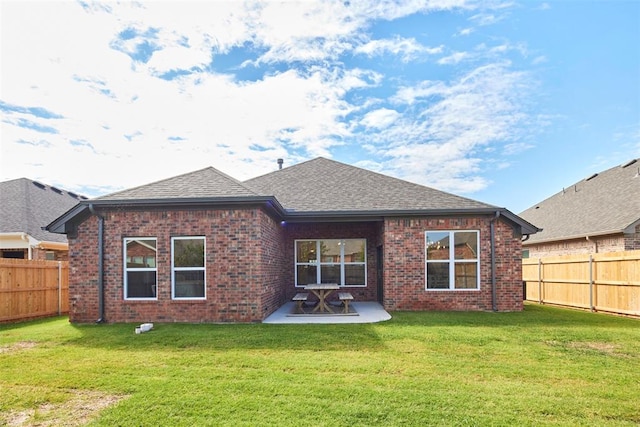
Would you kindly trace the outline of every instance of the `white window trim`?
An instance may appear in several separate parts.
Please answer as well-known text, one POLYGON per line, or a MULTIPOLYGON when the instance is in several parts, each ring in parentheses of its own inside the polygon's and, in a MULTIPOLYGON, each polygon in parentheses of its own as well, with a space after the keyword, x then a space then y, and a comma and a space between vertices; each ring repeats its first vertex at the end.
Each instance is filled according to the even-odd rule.
POLYGON ((206 236, 175 236, 171 238, 171 296, 172 300, 177 300, 181 301, 186 300, 206 300, 207 296, 206 267, 207 262, 206 257, 206 236), (174 262, 174 242, 177 240, 203 240, 203 267, 175 267, 174 262), (175 271, 203 271, 203 284, 204 288, 203 297, 175 297, 175 271))
POLYGON ((123 239, 123 264, 124 300, 137 301, 154 301, 158 300, 158 283, 157 260, 157 237, 127 237, 123 239), (127 243, 133 241, 139 241, 141 240, 154 240, 156 243, 156 254, 155 267, 151 268, 127 268, 127 243), (155 297, 128 297, 128 271, 153 271, 156 273, 155 290, 155 297))
POLYGON ((457 230, 442 230, 434 229, 432 230, 426 230, 424 233, 425 278, 425 290, 431 292, 477 292, 481 290, 480 261, 480 234, 479 230, 467 230, 463 229, 457 230), (449 240, 451 242, 449 249, 449 260, 428 260, 427 255, 428 244, 427 235, 428 232, 434 233, 438 232, 445 233, 449 233, 449 240), (476 242, 478 250, 477 258, 469 260, 465 259, 455 259, 455 234, 461 232, 476 232, 476 242), (476 263, 476 267, 477 287, 461 289, 455 288, 455 263, 476 263), (444 263, 449 262, 449 288, 428 288, 428 273, 427 268, 429 263, 444 263))
POLYGON ((315 266, 317 267, 316 278, 317 282, 320 283, 321 277, 321 266, 340 265, 340 281, 339 285, 343 287, 354 287, 367 288, 367 250, 368 244, 366 238, 320 238, 310 239, 296 239, 294 243, 294 273, 295 287, 303 287, 306 285, 298 285, 298 271, 297 266, 302 265, 315 266), (344 244, 340 244, 340 262, 319 262, 319 259, 314 262, 297 262, 297 246, 298 242, 303 242, 316 241, 316 254, 320 254, 320 241, 337 240, 343 242, 351 240, 364 240, 365 244, 364 262, 344 262, 344 244), (364 285, 344 285, 345 281, 345 265, 364 265, 364 285))

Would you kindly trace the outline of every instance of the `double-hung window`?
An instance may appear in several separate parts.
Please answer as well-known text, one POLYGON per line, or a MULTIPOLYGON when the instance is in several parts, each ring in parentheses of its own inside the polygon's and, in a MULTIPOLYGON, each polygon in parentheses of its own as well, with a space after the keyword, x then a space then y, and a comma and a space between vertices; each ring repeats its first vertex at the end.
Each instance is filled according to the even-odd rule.
POLYGON ((141 238, 125 238, 123 243, 124 249, 124 299, 157 299, 157 279, 156 252, 157 242, 155 238, 143 237, 141 238))
POLYGON ((444 289, 459 290, 479 289, 479 231, 425 231, 426 275, 426 290, 440 290, 444 289))
POLYGON ((172 299, 206 299, 205 271, 205 238, 201 236, 195 237, 172 237, 172 299))
POLYGON ((366 286, 366 239, 327 239, 325 240, 296 240, 295 245, 295 280, 296 286, 303 286, 318 283, 336 283, 342 286, 366 286))

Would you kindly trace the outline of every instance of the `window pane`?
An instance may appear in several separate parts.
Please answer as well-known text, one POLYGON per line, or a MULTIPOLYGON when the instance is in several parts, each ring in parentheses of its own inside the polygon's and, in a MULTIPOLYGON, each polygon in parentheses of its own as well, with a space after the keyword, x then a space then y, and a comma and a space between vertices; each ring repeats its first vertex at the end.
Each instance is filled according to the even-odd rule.
POLYGON ((295 268, 297 268, 297 285, 304 285, 313 284, 317 283, 317 267, 314 265, 299 265, 295 268))
POLYGON ((455 250, 455 258, 458 259, 472 260, 477 259, 477 232, 454 232, 455 250))
POLYGON ((316 249, 316 241, 296 241, 296 262, 301 263, 305 263, 316 262, 317 258, 316 249))
POLYGON ((365 262, 365 250, 366 240, 344 240, 344 263, 355 262, 365 262))
POLYGON ((204 271, 200 270, 196 271, 175 271, 175 297, 178 298, 185 297, 198 298, 202 298, 205 296, 204 287, 204 271))
POLYGON ((345 265, 345 281, 344 285, 347 286, 357 285, 361 286, 365 285, 365 265, 356 265, 350 264, 352 265, 345 265))
POLYGON ((322 252, 321 262, 326 263, 340 263, 340 246, 341 242, 338 240, 322 240, 320 242, 321 254, 322 252))
POLYGON ((174 239, 174 267, 204 267, 204 239, 174 239))
POLYGON ((477 289, 477 265, 474 261, 473 263, 455 263, 455 289, 477 289))
POLYGON ((427 263, 427 289, 449 289, 449 262, 438 262, 436 263, 427 263))
POLYGON ((449 260, 449 232, 426 232, 427 246, 427 260, 449 260))
POLYGON ((126 239, 126 250, 127 268, 155 268, 156 248, 156 239, 126 239))
POLYGON ((321 283, 334 283, 339 284, 341 283, 340 274, 340 264, 336 265, 321 265, 321 283))
POLYGON ((156 271, 127 271, 127 293, 126 298, 155 298, 156 294, 156 271))

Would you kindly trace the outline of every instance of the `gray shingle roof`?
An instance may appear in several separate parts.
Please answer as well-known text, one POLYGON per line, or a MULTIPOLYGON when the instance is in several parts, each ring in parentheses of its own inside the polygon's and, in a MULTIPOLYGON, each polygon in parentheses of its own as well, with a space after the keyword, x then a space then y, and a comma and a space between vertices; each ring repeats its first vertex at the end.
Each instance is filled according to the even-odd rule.
POLYGON ((318 158, 245 181, 247 186, 262 194, 274 195, 288 212, 325 212, 392 211, 490 209, 495 207, 487 204, 398 179, 324 158, 318 158))
POLYGON ((22 232, 27 233, 39 241, 67 243, 66 236, 45 231, 41 229, 55 219, 77 204, 83 198, 69 192, 25 178, 21 178, 0 183, 0 233, 11 233, 22 232))
POLYGON ((617 166, 582 180, 522 212, 519 216, 544 230, 532 236, 526 244, 598 235, 620 233, 640 220, 640 159, 635 159, 623 165, 617 166))
POLYGON ((250 197, 258 195, 239 181, 211 167, 203 169, 133 188, 114 193, 94 199, 99 201, 122 200, 180 199, 240 197, 250 197))
POLYGON ((211 167, 160 181, 89 200, 67 212, 48 225, 48 229, 61 233, 68 232, 91 211, 93 205, 100 207, 120 205, 154 206, 181 205, 200 206, 221 204, 262 204, 274 214, 288 220, 317 220, 329 218, 366 218, 396 215, 433 213, 438 214, 470 213, 491 215, 498 212, 521 228, 525 234, 535 233, 537 228, 505 209, 380 174, 323 158, 318 158, 242 182, 237 180, 211 167))

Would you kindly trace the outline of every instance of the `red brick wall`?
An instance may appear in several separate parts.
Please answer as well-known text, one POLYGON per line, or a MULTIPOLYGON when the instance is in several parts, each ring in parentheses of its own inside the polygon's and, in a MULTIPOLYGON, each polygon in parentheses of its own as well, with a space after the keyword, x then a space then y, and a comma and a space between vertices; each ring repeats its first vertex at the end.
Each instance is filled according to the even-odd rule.
POLYGON ((71 322, 85 323, 94 322, 99 319, 98 298, 98 244, 97 240, 98 230, 98 222, 96 217, 91 217, 78 226, 77 237, 68 236, 69 250, 69 317, 71 322))
MULTIPOLYGON (((492 310, 492 300, 490 226, 491 217, 461 218, 386 218, 384 226, 384 307, 390 310, 492 310), (461 291, 455 290, 425 290, 425 252, 424 233, 429 230, 480 230, 480 290, 461 291)), ((522 309, 521 238, 514 234, 513 228, 502 220, 495 222, 497 310, 502 311, 517 311, 522 309)))
MULTIPOLYGON (((105 255, 105 322, 250 322, 262 320, 283 302, 282 297, 271 293, 279 279, 279 271, 283 263, 278 247, 266 249, 263 239, 278 243, 278 223, 257 208, 240 210, 138 211, 129 212, 119 211, 101 212, 105 219, 104 229, 105 255), (175 236, 206 236, 206 300, 171 300, 171 239, 175 236), (157 271, 158 299, 151 301, 123 300, 123 241, 124 237, 153 237, 157 239, 157 271), (272 258, 272 263, 264 262, 265 258, 272 258)), ((77 239, 70 239, 72 273, 70 277, 70 321, 75 322, 92 322, 98 319, 97 288, 98 278, 97 219, 93 216, 79 226, 77 239)))
POLYGON ((640 224, 635 227, 635 232, 631 234, 624 234, 624 250, 628 251, 635 250, 640 250, 640 224))
MULTIPOLYGON (((281 223, 267 215, 263 210, 256 208, 240 210, 138 211, 128 212, 116 210, 104 212, 105 250, 105 322, 253 322, 262 320, 290 299, 297 290, 294 285, 294 243, 296 239, 366 238, 367 242, 367 287, 348 287, 357 301, 377 301, 376 246, 384 244, 384 306, 390 310, 491 310, 490 217, 470 218, 439 218, 387 219, 383 222, 355 223, 313 223, 303 224, 281 223), (480 230, 481 285, 479 291, 425 291, 424 234, 426 230, 480 230), (206 236, 206 300, 176 301, 171 299, 171 240, 172 236, 206 236), (123 241, 124 237, 152 237, 157 239, 157 259, 158 299, 150 301, 123 300, 123 241)), ((92 216, 78 226, 77 238, 70 238, 70 321, 75 322, 95 322, 98 318, 98 275, 97 218, 92 216)), ((499 219, 496 223, 498 311, 522 310, 521 259, 521 241, 508 224, 499 219)))
POLYGON ((286 286, 286 293, 288 300, 301 289, 295 287, 295 277, 294 273, 295 263, 295 239, 321 239, 364 238, 367 242, 366 256, 367 268, 367 287, 345 287, 354 297, 355 301, 377 301, 377 290, 376 283, 377 279, 376 268, 376 247, 379 240, 378 235, 379 225, 373 221, 365 223, 288 223, 284 225, 285 234, 286 286))
POLYGON ((616 235, 596 236, 588 239, 584 238, 542 243, 534 243, 523 245, 523 248, 529 250, 529 258, 536 258, 577 254, 616 252, 625 250, 625 237, 621 234, 616 235))
POLYGON ((261 300, 263 317, 267 316, 282 306, 288 300, 286 292, 287 272, 292 268, 292 264, 286 257, 285 252, 285 243, 283 230, 284 225, 268 216, 263 214, 260 218, 261 252, 261 258, 260 267, 262 271, 262 279, 261 300))

